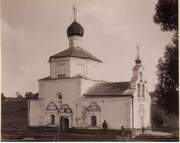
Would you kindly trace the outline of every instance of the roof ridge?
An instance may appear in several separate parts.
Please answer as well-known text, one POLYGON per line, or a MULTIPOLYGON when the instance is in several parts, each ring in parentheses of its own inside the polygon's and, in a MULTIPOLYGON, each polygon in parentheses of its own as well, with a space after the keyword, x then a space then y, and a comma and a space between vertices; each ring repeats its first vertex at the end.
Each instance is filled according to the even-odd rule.
POLYGON ((50 56, 49 60, 50 62, 51 58, 57 58, 68 57, 72 57, 83 58, 92 60, 100 62, 103 62, 97 58, 90 53, 86 50, 78 46, 79 47, 70 47, 67 49, 63 50, 63 51, 56 54, 52 56, 50 56))
POLYGON ((125 81, 119 82, 121 81, 115 82, 110 82, 107 81, 103 83, 113 83, 111 84, 116 83, 130 83, 132 81, 125 81))

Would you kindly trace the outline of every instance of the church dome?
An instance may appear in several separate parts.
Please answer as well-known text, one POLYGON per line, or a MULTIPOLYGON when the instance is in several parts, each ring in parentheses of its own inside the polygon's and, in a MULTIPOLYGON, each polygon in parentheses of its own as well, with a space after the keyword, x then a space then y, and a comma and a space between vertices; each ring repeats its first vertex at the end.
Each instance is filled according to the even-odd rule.
POLYGON ((80 24, 75 21, 68 27, 67 32, 68 37, 77 35, 82 37, 84 33, 84 29, 83 28, 80 24))

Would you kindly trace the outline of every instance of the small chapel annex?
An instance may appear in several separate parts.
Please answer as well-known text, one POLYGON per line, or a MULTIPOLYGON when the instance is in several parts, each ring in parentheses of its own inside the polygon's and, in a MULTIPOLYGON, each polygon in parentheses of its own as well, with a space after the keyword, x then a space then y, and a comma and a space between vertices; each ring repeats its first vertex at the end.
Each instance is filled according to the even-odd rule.
POLYGON ((121 129, 121 127, 132 129, 136 129, 144 127, 147 128, 151 126, 150 119, 150 113, 151 99, 147 89, 147 83, 144 76, 144 69, 142 65, 142 62, 138 54, 135 60, 135 64, 132 70, 132 76, 128 82, 107 82, 100 79, 100 73, 99 69, 101 68, 102 61, 91 54, 80 46, 83 37, 84 31, 83 27, 74 18, 74 20, 67 30, 67 35, 69 42, 69 48, 54 55, 49 57, 50 72, 50 76, 38 80, 39 86, 39 95, 38 99, 33 99, 29 101, 28 112, 29 126, 34 127, 59 127, 63 130, 67 130, 69 128, 75 128, 98 129, 102 128, 102 125, 105 119, 109 129, 121 129))

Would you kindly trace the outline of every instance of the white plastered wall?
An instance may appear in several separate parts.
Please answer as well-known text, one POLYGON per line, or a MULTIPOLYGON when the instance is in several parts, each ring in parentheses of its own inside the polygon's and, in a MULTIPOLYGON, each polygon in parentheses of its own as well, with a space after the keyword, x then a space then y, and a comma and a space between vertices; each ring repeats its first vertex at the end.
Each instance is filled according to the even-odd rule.
POLYGON ((117 97, 111 98, 113 97, 100 98, 96 97, 98 98, 84 98, 83 101, 83 105, 81 106, 88 107, 91 102, 95 102, 99 105, 101 110, 99 113, 99 115, 96 113, 93 114, 93 112, 88 114, 86 117, 85 127, 91 127, 91 122, 90 118, 92 114, 93 115, 97 116, 97 124, 98 128, 102 128, 102 124, 105 119, 108 125, 108 128, 113 129, 121 129, 121 126, 123 126, 126 128, 131 128, 132 124, 132 102, 131 97, 117 97))
POLYGON ((100 80, 101 78, 100 73, 101 63, 99 62, 87 59, 77 58, 71 57, 70 64, 70 77, 76 76, 79 75, 86 77, 86 78, 100 80), (78 69, 78 68, 81 66, 82 71, 80 73, 78 69))
POLYGON ((63 74, 68 77, 70 76, 70 71, 71 73, 70 68, 70 57, 65 57, 67 58, 62 58, 52 59, 52 61, 50 63, 50 76, 53 78, 57 78, 59 74, 60 75, 64 75, 63 74))
POLYGON ((151 126, 151 116, 150 118, 151 110, 150 108, 151 104, 151 98, 147 90, 147 84, 144 78, 144 72, 142 68, 141 67, 138 71, 137 80, 135 84, 136 89, 134 93, 134 102, 133 106, 134 110, 134 128, 142 128, 142 126, 147 128, 151 126), (145 93, 144 98, 142 95, 142 83, 145 87, 145 93), (137 92, 138 88, 137 89, 138 82, 141 86, 140 91, 140 96, 138 96, 138 90, 137 92), (141 71, 143 74, 143 80, 141 81, 139 74, 141 71), (140 106, 142 105, 144 106, 144 110, 143 114, 140 110, 140 106), (142 113, 143 115, 143 120, 142 117, 142 113))
MULTIPOLYGON (((75 113, 76 99, 79 98, 80 98, 80 78, 70 78, 66 79, 62 79, 41 81, 39 82, 40 86, 39 92, 40 90, 40 97, 44 99, 44 105, 46 108, 48 104, 52 101, 59 107, 58 96, 57 98, 57 93, 60 93, 62 96, 62 104, 67 104, 72 110, 73 114, 75 113)), ((46 118, 48 118, 48 116, 46 113, 46 118)), ((59 120, 57 116, 56 120, 59 120)), ((48 121, 46 121, 46 124, 48 124, 48 121)), ((72 127, 73 125, 73 121, 72 122, 72 127)), ((58 124, 56 121, 56 125, 58 124)), ((74 118, 75 116, 72 117, 74 118)), ((73 120, 75 119, 71 119, 73 120)))
POLYGON ((30 103, 29 108, 30 106, 29 113, 29 126, 44 126, 45 124, 44 125, 46 118, 45 120, 44 111, 44 107, 40 100, 30 100, 29 105, 30 103))
POLYGON ((50 63, 50 76, 53 78, 57 78, 59 74, 60 75, 64 75, 63 74, 67 77, 72 77, 80 75, 87 78, 92 79, 100 80, 101 78, 100 70, 101 68, 101 62, 94 61, 89 59, 78 58, 72 57, 65 57, 67 58, 62 58, 52 59, 52 61, 50 63))

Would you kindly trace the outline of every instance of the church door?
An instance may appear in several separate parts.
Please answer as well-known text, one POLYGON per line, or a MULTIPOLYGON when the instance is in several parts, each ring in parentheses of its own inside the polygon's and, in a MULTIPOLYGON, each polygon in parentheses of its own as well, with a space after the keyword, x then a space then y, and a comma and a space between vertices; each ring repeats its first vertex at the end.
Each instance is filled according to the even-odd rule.
POLYGON ((96 116, 91 116, 91 126, 97 126, 97 121, 96 116))
POLYGON ((68 118, 64 118, 63 116, 59 119, 61 119, 60 124, 61 122, 61 131, 63 132, 67 132, 69 128, 69 119, 68 118))

